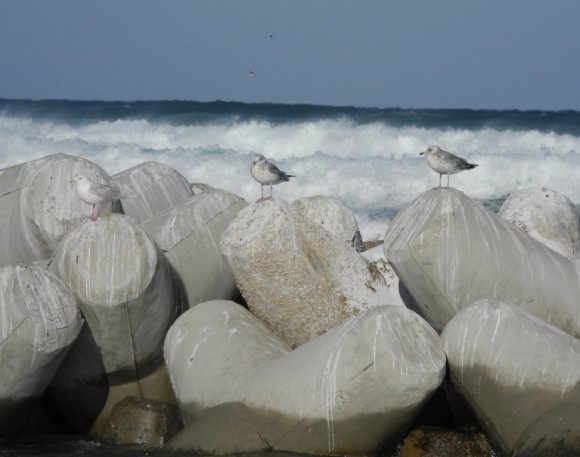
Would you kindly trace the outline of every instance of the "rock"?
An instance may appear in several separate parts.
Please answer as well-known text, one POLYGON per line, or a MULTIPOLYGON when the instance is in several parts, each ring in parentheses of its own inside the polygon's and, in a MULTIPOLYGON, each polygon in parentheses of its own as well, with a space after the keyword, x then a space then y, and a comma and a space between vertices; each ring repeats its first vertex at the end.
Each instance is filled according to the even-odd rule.
POLYGON ((309 218, 320 225, 331 234, 344 241, 358 252, 364 251, 364 246, 357 222, 351 210, 344 205, 337 199, 320 195, 319 196, 305 197, 295 201, 293 205, 305 214, 309 218))
POLYGON ((451 381, 471 406, 490 439, 494 442, 504 455, 526 456, 580 455, 580 341, 506 301, 495 299, 478 300, 458 314, 446 327, 442 335, 449 363, 451 381))
POLYGON ((31 408, 45 390, 80 331, 82 322, 74 297, 62 281, 40 267, 23 265, 0 268, 0 365, 1 369, 0 384, 0 437, 12 434, 24 423, 31 408))
POLYGON ((577 210, 573 202, 560 193, 541 187, 535 187, 520 190, 511 194, 504 202, 499 212, 500 216, 512 223, 537 240, 561 254, 567 257, 580 253, 580 227, 577 210))
MULTIPOLYGON (((20 263, 29 263, 50 257, 67 231, 80 220, 86 218, 92 211, 91 206, 81 201, 70 182, 77 174, 84 173, 97 182, 113 184, 112 179, 97 165, 83 158, 59 154, 50 156, 5 169, 0 170, 0 231, 5 235, 0 238, 0 266, 13 265, 20 263)), ((103 205, 102 212, 121 211, 117 201, 116 204, 103 205)))
POLYGON ((529 312, 574 336, 580 336, 580 308, 578 304, 580 289, 578 274, 573 263, 532 238, 511 224, 454 189, 437 188, 426 192, 398 214, 388 227, 385 237, 385 255, 416 302, 420 312, 435 329, 440 331, 455 314, 476 300, 491 297, 501 297, 523 307, 529 312))
POLYGON ((149 219, 184 200, 192 196, 193 192, 187 179, 177 171, 167 165, 156 162, 146 162, 112 176, 118 186, 131 190, 135 197, 124 201, 123 209, 126 214, 141 222, 149 219))
POLYGON ((137 444, 143 447, 160 448, 183 427, 179 410, 176 405, 164 403, 133 397, 127 397, 114 406, 104 427, 103 437, 121 444, 137 444))
MULTIPOLYGON (((374 455, 382 446, 395 444, 443 379, 446 360, 439 337, 417 314, 400 306, 382 306, 371 309, 246 375, 242 382, 237 382, 213 409, 203 411, 179 435, 179 448, 209 454, 222 450, 268 449, 322 455, 374 455), (219 433, 205 434, 212 426, 223 422, 235 433, 230 436, 219 433), (192 437, 206 436, 202 442, 195 442, 192 437), (235 441, 239 436, 247 437, 239 443, 235 441)), ((214 364, 228 367, 229 359, 215 359, 214 364)), ((237 346, 235 341, 230 343, 235 355, 237 346)), ((209 372, 207 380, 214 379, 209 372)))
POLYGON ((185 424, 192 423, 199 413, 220 403, 223 396, 238 385, 252 371, 269 363, 287 353, 291 349, 270 331, 266 326, 243 307, 231 301, 217 300, 200 304, 192 308, 179 317, 171 327, 165 339, 164 352, 172 383, 185 424))
POLYGON ((215 299, 233 299, 238 293, 233 275, 220 249, 220 239, 227 226, 239 211, 247 205, 243 199, 230 193, 218 189, 210 192, 200 193, 180 202, 170 209, 143 223, 144 228, 150 233, 180 276, 188 296, 189 306, 215 299))
POLYGON ((250 310, 293 347, 300 345, 338 325, 347 319, 373 307, 392 303, 389 288, 380 272, 345 243, 330 235, 319 225, 311 221, 293 206, 281 200, 266 200, 249 206, 238 213, 222 236, 222 251, 232 270, 238 287, 250 310))
POLYGON ((412 431, 405 440, 398 457, 449 457, 453 456, 470 457, 493 457, 494 454, 489 444, 484 436, 479 432, 471 430, 463 430, 443 429, 427 427, 420 427, 412 431))
POLYGON ((58 274, 69 287, 79 302, 86 324, 52 384, 51 391, 58 392, 56 401, 65 401, 72 423, 79 424, 79 433, 86 433, 107 403, 110 386, 134 383, 146 377, 163 365, 163 341, 171 324, 187 305, 181 283, 167 260, 141 225, 128 216, 111 214, 100 217, 95 223, 89 220, 72 228, 63 239, 49 268, 58 274))

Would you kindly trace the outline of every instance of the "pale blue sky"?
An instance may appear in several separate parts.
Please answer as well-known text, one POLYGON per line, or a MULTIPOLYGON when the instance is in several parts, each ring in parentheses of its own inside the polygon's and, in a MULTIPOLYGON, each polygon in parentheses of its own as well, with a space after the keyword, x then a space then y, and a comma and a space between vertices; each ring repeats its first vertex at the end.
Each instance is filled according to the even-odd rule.
POLYGON ((204 101, 216 100, 414 108, 580 109, 580 0, 158 0, 0 0, 0 98, 131 100, 178 99, 204 101), (248 77, 250 69, 257 75, 248 77))

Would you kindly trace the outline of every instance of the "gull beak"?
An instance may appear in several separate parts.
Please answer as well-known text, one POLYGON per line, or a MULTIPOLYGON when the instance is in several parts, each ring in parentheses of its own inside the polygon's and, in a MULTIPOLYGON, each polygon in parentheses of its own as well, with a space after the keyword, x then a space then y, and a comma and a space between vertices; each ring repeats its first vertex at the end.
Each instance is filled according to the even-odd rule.
POLYGON ((424 150, 423 152, 419 153, 419 155, 424 155, 425 154, 424 150))

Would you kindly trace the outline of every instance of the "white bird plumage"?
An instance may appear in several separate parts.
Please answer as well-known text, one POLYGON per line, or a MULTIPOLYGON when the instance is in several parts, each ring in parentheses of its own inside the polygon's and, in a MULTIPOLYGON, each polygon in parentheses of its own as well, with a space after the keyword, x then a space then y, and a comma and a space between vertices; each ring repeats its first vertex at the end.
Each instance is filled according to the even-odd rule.
POLYGON ((257 201, 272 198, 272 185, 276 185, 282 182, 288 182, 290 177, 295 177, 295 175, 290 175, 282 171, 272 163, 268 162, 264 156, 260 154, 257 154, 251 165, 250 169, 252 177, 261 184, 261 198, 257 201), (265 185, 270 185, 270 196, 265 198, 263 189, 265 185))
POLYGON ((420 155, 425 155, 428 165, 439 174, 440 180, 439 187, 442 187, 442 175, 447 175, 447 188, 449 188, 449 176, 464 170, 471 170, 479 165, 469 163, 464 159, 442 149, 438 146, 429 146, 426 151, 420 152, 420 155))
POLYGON ((101 204, 124 198, 132 198, 134 195, 123 192, 117 187, 105 184, 93 182, 85 174, 79 174, 70 182, 75 184, 75 189, 77 194, 82 201, 93 206, 93 212, 89 217, 92 221, 96 221, 99 215, 100 207, 101 204))

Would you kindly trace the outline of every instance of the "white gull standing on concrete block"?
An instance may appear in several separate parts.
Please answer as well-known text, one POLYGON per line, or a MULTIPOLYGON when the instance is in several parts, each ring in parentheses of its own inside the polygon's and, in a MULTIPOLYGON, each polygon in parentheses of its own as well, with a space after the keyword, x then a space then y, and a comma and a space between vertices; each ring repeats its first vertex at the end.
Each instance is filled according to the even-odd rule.
POLYGON ((464 159, 442 149, 438 146, 431 146, 419 154, 426 156, 428 165, 435 171, 439 173, 440 179, 439 187, 442 187, 441 183, 442 175, 447 175, 447 188, 449 188, 449 175, 457 173, 464 170, 471 170, 479 165, 469 163, 464 159))
POLYGON ((92 221, 96 221, 99 215, 100 204, 123 198, 132 198, 134 195, 122 192, 119 188, 105 184, 93 182, 84 174, 79 174, 70 182, 75 184, 75 189, 80 199, 84 202, 93 205, 93 212, 89 217, 92 221))
POLYGON ((280 170, 273 164, 267 161, 263 155, 257 153, 256 157, 252 163, 250 169, 252 175, 255 180, 261 184, 261 197, 258 201, 272 198, 272 185, 276 185, 282 182, 288 182, 290 177, 295 177, 294 175, 290 175, 280 170), (265 198, 263 190, 264 185, 270 185, 270 196, 265 198))

